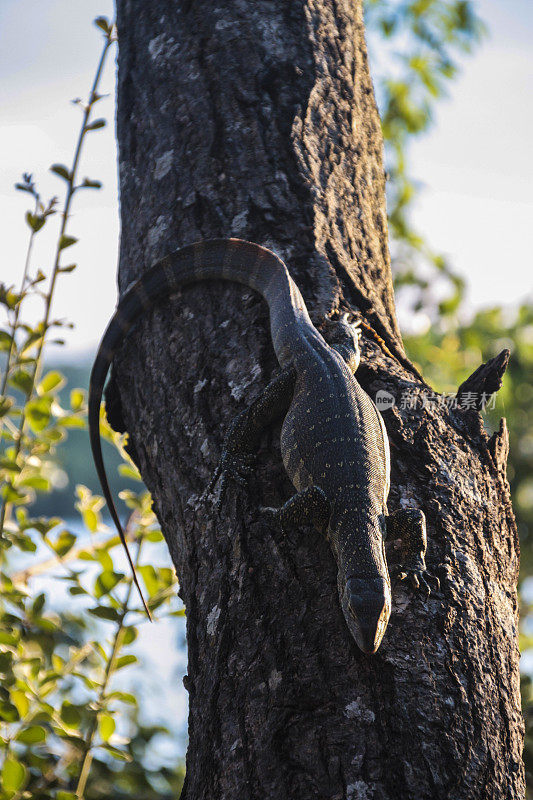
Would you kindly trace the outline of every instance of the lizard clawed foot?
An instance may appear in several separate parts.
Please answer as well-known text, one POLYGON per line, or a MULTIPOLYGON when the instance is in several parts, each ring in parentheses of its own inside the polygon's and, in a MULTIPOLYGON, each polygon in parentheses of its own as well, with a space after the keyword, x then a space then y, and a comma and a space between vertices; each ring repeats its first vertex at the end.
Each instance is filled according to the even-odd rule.
POLYGON ((211 494, 220 478, 220 486, 218 496, 215 502, 216 509, 220 512, 229 480, 244 488, 247 488, 248 480, 253 471, 252 466, 254 462, 254 456, 250 454, 238 455, 223 451, 221 458, 209 484, 202 495, 202 499, 206 499, 211 494))
POLYGON ((428 597, 431 593, 432 588, 437 592, 440 587, 440 582, 437 577, 427 572, 425 567, 408 567, 400 565, 394 565, 390 570, 391 575, 399 581, 408 581, 411 586, 415 591, 420 590, 428 597))
POLYGON ((282 508, 266 507, 260 506, 259 510, 263 519, 270 525, 281 531, 288 541, 295 545, 297 545, 293 538, 293 535, 297 529, 297 526, 289 524, 283 521, 282 508))
POLYGON ((284 527, 281 519, 280 508, 268 507, 260 506, 259 510, 263 519, 272 526, 281 529, 285 533, 287 532, 284 527))

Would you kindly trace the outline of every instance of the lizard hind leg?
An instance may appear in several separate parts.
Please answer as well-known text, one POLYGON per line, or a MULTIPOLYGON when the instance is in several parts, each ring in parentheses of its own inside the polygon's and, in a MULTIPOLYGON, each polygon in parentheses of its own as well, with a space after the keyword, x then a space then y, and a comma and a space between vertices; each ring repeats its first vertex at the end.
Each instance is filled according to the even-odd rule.
POLYGON ((331 514, 331 506, 327 497, 321 488, 317 486, 309 486, 292 497, 279 509, 267 507, 262 507, 260 510, 267 519, 279 525, 285 534, 292 528, 305 524, 313 524, 318 531, 325 533, 331 514))

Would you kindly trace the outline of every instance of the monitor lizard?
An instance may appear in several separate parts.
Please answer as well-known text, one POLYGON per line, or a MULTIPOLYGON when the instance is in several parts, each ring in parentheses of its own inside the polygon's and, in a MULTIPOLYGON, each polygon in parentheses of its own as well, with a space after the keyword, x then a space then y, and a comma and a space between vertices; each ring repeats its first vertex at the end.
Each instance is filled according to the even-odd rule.
POLYGON ((328 344, 312 323, 302 296, 282 260, 266 247, 236 239, 205 240, 182 248, 161 259, 125 292, 104 334, 92 370, 89 395, 89 430, 93 456, 103 492, 128 557, 136 585, 142 595, 105 474, 99 431, 99 414, 105 380, 113 359, 123 341, 142 314, 186 284, 207 279, 227 279, 255 289, 268 303, 272 341, 281 371, 248 407, 235 418, 226 435, 220 460, 206 493, 210 493, 220 479, 217 507, 222 502, 228 479, 244 486, 250 474, 254 447, 263 429, 282 415, 281 451, 285 469, 297 492, 280 509, 262 508, 264 515, 284 528, 310 522, 329 539, 337 567, 339 600, 348 628, 362 652, 375 654, 386 631, 391 609, 391 584, 384 546, 385 537, 401 538, 402 563, 395 566, 393 573, 429 594, 431 581, 438 581, 426 572, 425 555, 427 544, 425 518, 422 509, 401 509, 389 515, 387 505, 390 481, 390 462, 388 438, 381 414, 355 377, 360 358, 358 325, 350 325, 346 316, 337 322, 333 345, 328 344))

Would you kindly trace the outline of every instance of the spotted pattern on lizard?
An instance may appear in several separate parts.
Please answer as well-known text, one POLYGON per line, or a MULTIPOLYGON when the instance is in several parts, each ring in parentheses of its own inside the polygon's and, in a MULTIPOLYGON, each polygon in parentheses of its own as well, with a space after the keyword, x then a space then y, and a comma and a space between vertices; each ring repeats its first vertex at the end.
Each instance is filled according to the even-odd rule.
POLYGON ((297 492, 279 509, 263 508, 265 517, 283 528, 310 522, 327 536, 337 565, 339 601, 349 630, 362 652, 375 653, 383 638, 390 616, 392 587, 383 543, 387 533, 403 537, 403 562, 395 567, 400 579, 409 578, 413 586, 430 590, 425 564, 426 536, 424 513, 418 509, 402 509, 389 516, 387 507, 390 479, 389 441, 381 415, 355 377, 359 362, 359 327, 350 325, 346 318, 337 322, 333 344, 328 344, 312 323, 301 294, 282 260, 267 248, 237 239, 202 241, 176 251, 160 261, 127 290, 105 332, 92 370, 89 398, 89 430, 93 454, 103 492, 126 550, 127 546, 105 474, 99 432, 99 411, 106 377, 116 351, 141 315, 184 285, 197 281, 222 278, 246 285, 259 292, 268 303, 272 342, 282 371, 249 406, 236 417, 226 434, 221 458, 207 491, 212 492, 219 480, 218 507, 222 501, 229 480, 245 486, 252 469, 254 449, 263 429, 282 416, 281 449, 285 469, 297 492))

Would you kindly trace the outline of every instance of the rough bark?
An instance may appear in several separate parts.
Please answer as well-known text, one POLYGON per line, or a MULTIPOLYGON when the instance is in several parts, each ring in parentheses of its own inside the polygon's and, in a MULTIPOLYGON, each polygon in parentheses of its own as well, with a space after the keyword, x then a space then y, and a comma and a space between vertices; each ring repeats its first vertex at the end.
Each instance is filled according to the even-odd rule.
POLYGON ((318 325, 341 309, 359 312, 387 344, 365 335, 360 380, 372 397, 382 388, 398 399, 384 415, 393 450, 391 510, 406 501, 424 509, 428 519, 430 569, 440 570, 441 590, 427 601, 401 586, 395 590, 392 619, 381 649, 371 658, 358 651, 346 628, 337 599, 334 563, 327 543, 311 529, 289 539, 260 519, 258 506, 279 504, 293 492, 282 468, 276 429, 264 437, 250 492, 232 489, 220 515, 198 501, 220 454, 223 433, 232 418, 264 386, 276 369, 263 303, 252 293, 222 282, 191 287, 147 317, 120 353, 118 375, 126 418, 179 578, 187 613, 190 707, 185 800, 288 799, 519 798, 523 796, 517 636, 518 542, 505 473, 505 425, 490 441, 476 410, 465 413, 435 403, 402 408, 401 393, 420 396, 427 388, 405 357, 395 316, 387 242, 381 134, 367 62, 360 2, 345 0, 252 0, 178 2, 118 0, 119 51, 118 116, 122 227, 119 280, 122 289, 168 250, 205 237, 235 235, 271 246, 286 260, 318 325))

